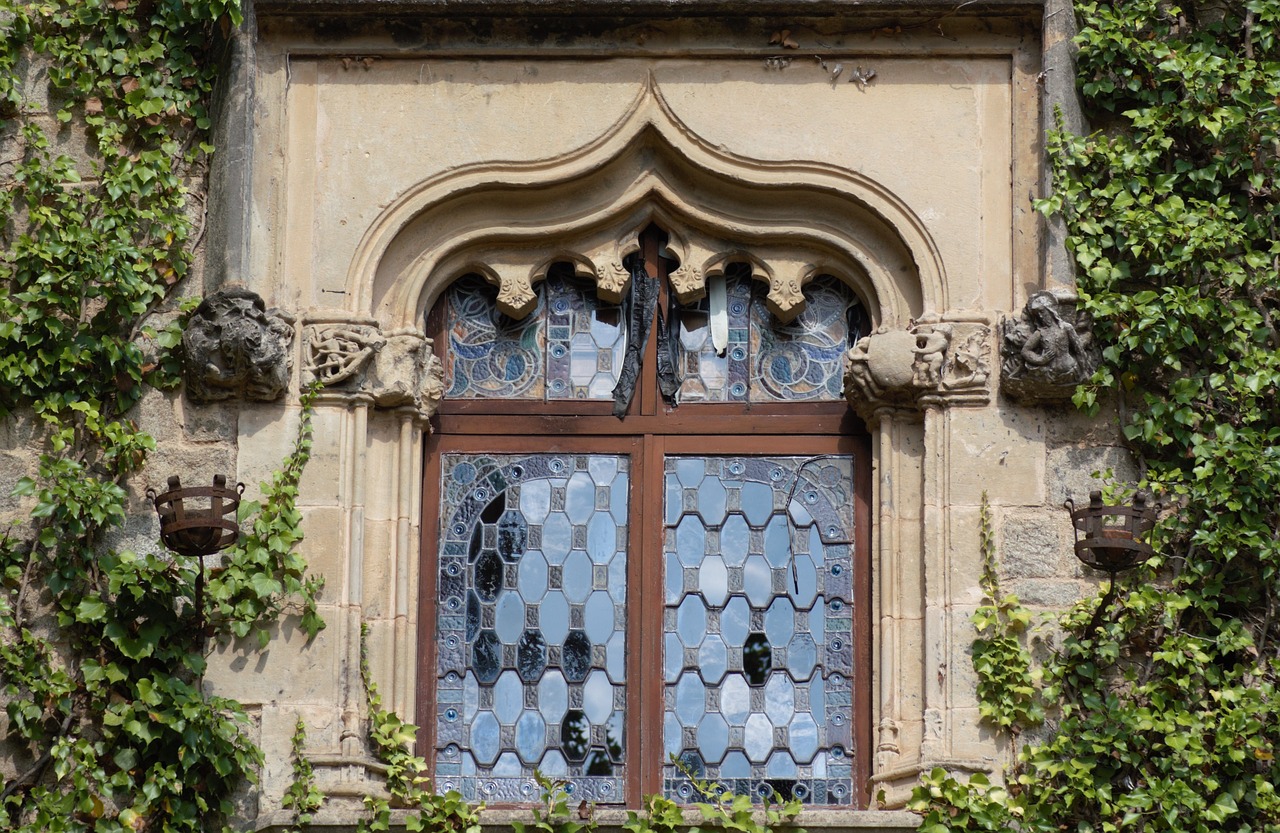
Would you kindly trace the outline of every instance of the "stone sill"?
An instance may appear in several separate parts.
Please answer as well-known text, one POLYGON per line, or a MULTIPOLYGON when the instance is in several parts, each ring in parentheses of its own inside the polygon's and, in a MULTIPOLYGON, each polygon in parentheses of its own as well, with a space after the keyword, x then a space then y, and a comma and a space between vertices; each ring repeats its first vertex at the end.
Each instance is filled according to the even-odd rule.
MULTIPOLYGON (((858 833, 904 833, 915 830, 921 821, 918 815, 904 811, 890 811, 807 809, 802 812, 794 824, 807 830, 828 833, 851 831, 858 833)), ((533 821, 531 811, 524 809, 485 809, 481 816, 483 833, 504 833, 511 830, 511 823, 518 820, 530 825, 533 821)), ((315 833, 348 833, 355 830, 359 820, 367 816, 362 813, 325 814, 322 810, 306 829, 315 833)), ((594 813, 600 833, 620 833, 628 815, 625 809, 598 809, 594 813)), ((257 833, 282 833, 292 826, 292 813, 277 812, 258 817, 257 833)), ((391 830, 403 830, 407 810, 392 811, 391 830)), ((700 812, 690 808, 685 810, 685 821, 691 826, 702 822, 700 812)))
POLYGON ((258 0, 253 6, 258 16, 285 15, 303 16, 315 14, 404 15, 544 16, 563 16, 602 15, 614 17, 641 17, 707 14, 737 17, 780 14, 830 16, 849 13, 874 12, 911 16, 941 13, 968 17, 995 14, 1024 13, 1043 10, 1046 0, 983 0, 958 5, 938 0, 258 0))

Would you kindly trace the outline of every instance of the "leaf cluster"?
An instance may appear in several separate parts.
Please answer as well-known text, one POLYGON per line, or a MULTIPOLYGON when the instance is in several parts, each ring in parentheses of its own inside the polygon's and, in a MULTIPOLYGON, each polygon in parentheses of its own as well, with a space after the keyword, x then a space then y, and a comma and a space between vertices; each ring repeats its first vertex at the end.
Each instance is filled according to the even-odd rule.
POLYGON ((202 600, 198 565, 190 559, 118 550, 107 544, 129 510, 129 479, 141 469, 156 443, 129 418, 146 385, 173 387, 181 320, 156 330, 150 316, 169 305, 199 243, 203 181, 208 159, 209 100, 216 75, 220 28, 240 22, 239 0, 0 0, 0 376, 0 420, 34 419, 38 471, 18 481, 15 496, 27 499, 31 517, 0 535, 0 702, 8 715, 3 741, 16 769, 0 791, 0 828, 18 833, 72 830, 206 830, 226 821, 234 790, 262 764, 240 704, 206 694, 201 684, 209 638, 260 632, 296 598, 309 634, 321 626, 313 607, 317 586, 293 550, 298 540, 297 485, 309 441, 304 435, 265 494, 251 532, 202 600))
POLYGON ((1119 402, 1122 430, 1146 472, 1141 486, 1159 493, 1166 509, 1151 538, 1158 554, 1131 576, 1095 631, 1088 626, 1099 600, 1083 601, 1062 623, 1066 636, 1042 669, 1041 703, 1052 707, 1053 731, 1041 742, 1023 746, 1003 788, 937 771, 924 779, 912 802, 930 830, 1247 831, 1280 829, 1276 751, 1280 743, 1280 492, 1280 187, 1280 6, 1275 0, 1239 0, 1191 5, 1149 0, 1076 3, 1079 92, 1100 130, 1084 137, 1058 131, 1050 138, 1055 192, 1039 208, 1063 217, 1083 307, 1097 323, 1103 361, 1095 378, 1076 392, 1077 405, 1097 413, 1103 401, 1119 402))
POLYGON ((420 774, 426 769, 426 761, 412 752, 418 727, 405 721, 392 710, 385 708, 379 691, 370 671, 367 656, 367 625, 362 624, 360 669, 368 706, 368 735, 375 757, 386 766, 386 786, 390 798, 374 795, 363 798, 369 817, 360 820, 357 830, 361 833, 390 830, 392 808, 406 808, 410 811, 404 818, 405 830, 414 833, 429 831, 433 833, 481 833, 480 816, 484 804, 471 805, 456 791, 451 790, 438 795, 431 790, 429 780, 420 774))

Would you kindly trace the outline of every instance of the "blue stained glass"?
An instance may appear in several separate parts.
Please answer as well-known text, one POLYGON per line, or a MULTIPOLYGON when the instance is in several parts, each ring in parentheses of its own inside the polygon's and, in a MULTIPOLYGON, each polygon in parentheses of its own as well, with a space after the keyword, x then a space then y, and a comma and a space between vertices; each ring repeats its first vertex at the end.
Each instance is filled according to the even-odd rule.
POLYGON ((778 323, 768 311, 763 292, 757 288, 753 294, 751 316, 752 320, 750 400, 755 401, 786 401, 839 400, 842 396, 843 355, 859 332, 850 332, 850 321, 862 318, 859 303, 850 290, 835 277, 825 275, 814 278, 804 289, 805 309, 789 324, 778 323))
POLYGON ((442 708, 437 710, 437 788, 458 790, 469 800, 535 801, 534 770, 556 771, 582 795, 598 803, 622 802, 627 767, 619 714, 625 691, 625 630, 625 583, 591 592, 595 568, 583 549, 566 550, 562 566, 545 558, 545 528, 563 526, 563 544, 588 541, 587 527, 595 528, 595 542, 610 544, 599 569, 626 576, 625 527, 613 517, 611 492, 629 490, 629 457, 622 455, 552 455, 444 454, 442 458, 440 539, 442 553, 455 543, 465 555, 440 560, 439 584, 458 600, 456 613, 442 603, 436 620, 439 643, 437 674, 442 708), (564 498, 571 481, 585 483, 570 507, 564 498), (444 705, 451 696, 462 708, 444 705))
MULTIPOLYGON (((793 796, 809 804, 849 805, 853 800, 852 768, 844 751, 852 745, 852 602, 849 583, 839 576, 850 571, 848 541, 853 539, 853 460, 849 455, 813 457, 668 457, 665 465, 667 502, 682 502, 675 512, 668 504, 664 559, 665 569, 664 698, 668 722, 664 735, 664 752, 696 765, 706 778, 736 793, 757 796, 793 796), (720 539, 720 552, 706 552, 705 537, 720 539), (720 518, 700 534, 699 518, 720 518), (805 507, 805 512, 783 511, 788 503, 805 507), (721 579, 726 564, 742 566, 721 579)), ((664 766, 664 795, 679 801, 690 801, 689 784, 674 765, 664 766)))
POLYGON ((455 282, 447 292, 447 344, 443 355, 447 397, 461 399, 487 398, 537 400, 572 399, 611 399, 626 346, 626 333, 620 307, 599 302, 590 283, 575 280, 566 264, 553 265, 546 279, 536 285, 537 307, 525 318, 517 322, 497 312, 496 289, 478 275, 467 275, 455 282))

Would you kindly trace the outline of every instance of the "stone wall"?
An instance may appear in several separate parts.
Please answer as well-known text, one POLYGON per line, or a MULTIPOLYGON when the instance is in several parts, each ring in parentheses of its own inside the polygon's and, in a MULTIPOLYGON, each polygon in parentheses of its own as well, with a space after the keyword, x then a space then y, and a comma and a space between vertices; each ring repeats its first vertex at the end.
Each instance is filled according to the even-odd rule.
MULTIPOLYGON (((1064 499, 1085 497, 1097 471, 1135 477, 1109 414, 1086 419, 1063 398, 1089 370, 1088 322, 1074 319, 1068 261, 1028 200, 1045 188, 1041 134, 1053 105, 1070 99, 1065 4, 989 3, 957 15, 921 3, 834 3, 820 18, 794 4, 651 4, 620 18, 600 4, 432 7, 412 2, 261 0, 232 40, 203 270, 205 298, 242 298, 236 320, 277 342, 286 359, 248 382, 145 395, 136 417, 158 440, 122 535, 133 548, 158 547, 154 517, 141 494, 174 472, 195 483, 225 471, 257 492, 294 441, 301 385, 320 380, 313 456, 301 487, 306 558, 328 581, 320 601, 328 628, 310 645, 287 619, 265 653, 223 644, 213 653, 206 688, 250 705, 268 761, 246 809, 258 830, 288 822, 279 802, 291 778, 289 746, 296 718, 303 717, 319 783, 332 796, 319 817, 323 829, 351 829, 364 794, 379 790, 380 773, 365 740, 365 704, 357 672, 364 624, 372 671, 390 706, 415 717, 423 437, 443 390, 422 316, 461 267, 483 263, 507 297, 518 299, 538 277, 529 251, 571 253, 603 281, 620 252, 611 247, 658 199, 671 216, 740 212, 736 227, 764 239, 789 223, 865 298, 878 328, 848 356, 848 397, 871 433, 875 466, 873 549, 873 779, 888 808, 900 808, 921 770, 996 771, 1009 759, 1009 743, 979 722, 969 652, 980 591, 979 513, 984 493, 992 506, 1004 586, 1033 608, 1056 611, 1092 590, 1097 578, 1074 561, 1064 499), (785 25, 798 48, 768 42, 785 25), (523 200, 531 184, 551 196, 523 200), (785 186, 804 196, 780 203, 785 186)), ((0 433, 0 492, 34 467, 35 440, 29 419, 18 416, 0 433)), ((888 810, 803 816, 804 826, 911 827, 913 817, 888 810)), ((718 239, 711 220, 682 240, 684 262, 712 261, 718 239)), ((809 263, 780 244, 770 263, 809 263)), ((775 309, 789 305, 786 280, 780 267, 775 309)), ((6 520, 30 507, 0 495, 6 520)))

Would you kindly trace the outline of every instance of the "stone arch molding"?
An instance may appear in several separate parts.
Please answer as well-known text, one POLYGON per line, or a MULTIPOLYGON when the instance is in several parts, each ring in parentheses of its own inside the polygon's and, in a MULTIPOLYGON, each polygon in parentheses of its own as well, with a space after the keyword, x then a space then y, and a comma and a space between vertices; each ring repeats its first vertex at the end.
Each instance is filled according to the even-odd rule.
POLYGON ((371 316, 385 328, 419 327, 424 313, 450 282, 468 271, 482 274, 499 289, 498 302, 506 313, 520 318, 535 306, 533 287, 552 263, 569 261, 579 276, 594 280, 603 299, 617 301, 630 278, 622 264, 641 229, 654 221, 672 233, 668 248, 681 263, 670 279, 679 298, 687 303, 703 296, 707 279, 732 262, 751 262, 756 278, 769 283, 768 305, 781 320, 790 320, 804 308, 803 285, 820 273, 836 274, 861 295, 877 325, 898 328, 929 311, 947 308, 946 282, 940 254, 920 219, 889 190, 861 174, 822 163, 761 161, 738 156, 709 144, 680 121, 650 76, 622 117, 595 140, 564 156, 532 162, 473 165, 441 174, 408 190, 383 212, 362 239, 346 280, 351 313, 371 316))

